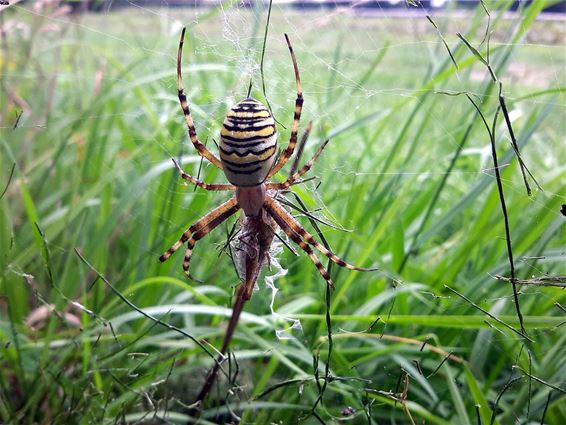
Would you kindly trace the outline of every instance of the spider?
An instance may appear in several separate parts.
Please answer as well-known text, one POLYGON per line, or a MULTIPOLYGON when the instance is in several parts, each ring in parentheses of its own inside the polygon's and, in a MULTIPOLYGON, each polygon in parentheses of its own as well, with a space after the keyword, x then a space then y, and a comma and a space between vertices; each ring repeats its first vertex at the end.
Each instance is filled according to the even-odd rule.
MULTIPOLYGON (((253 286, 262 265, 268 261, 269 251, 277 226, 308 255, 329 286, 335 288, 330 275, 313 251, 313 247, 338 265, 351 270, 373 271, 377 268, 361 268, 348 263, 323 246, 276 200, 277 194, 298 182, 299 178, 309 171, 329 141, 325 140, 313 156, 305 165, 282 182, 266 181, 279 172, 293 155, 297 140, 303 102, 301 82, 295 54, 287 34, 285 38, 292 59, 297 89, 294 116, 289 143, 276 162, 277 133, 273 116, 267 107, 258 100, 248 97, 231 108, 224 120, 220 135, 220 160, 199 141, 190 110, 182 79, 181 64, 185 32, 183 28, 177 54, 177 76, 178 96, 185 119, 190 140, 201 156, 223 171, 230 184, 208 184, 186 173, 176 160, 172 159, 182 179, 208 191, 233 191, 235 195, 190 226, 182 235, 159 259, 164 262, 183 245, 187 243, 182 269, 189 275, 189 267, 195 243, 241 209, 244 213, 242 229, 246 254, 244 268, 244 298, 250 299, 253 286)), ((306 142, 312 126, 309 121, 302 142, 306 142)))
MULTIPOLYGON (((298 182, 301 176, 308 172, 327 144, 328 139, 320 146, 312 158, 299 170, 290 174, 284 182, 272 182, 268 180, 283 168, 292 156, 297 142, 303 99, 300 77, 295 55, 287 34, 285 38, 292 59, 297 89, 294 116, 289 143, 276 161, 277 135, 274 118, 268 108, 258 100, 248 97, 231 108, 224 120, 220 135, 220 160, 208 150, 198 138, 183 85, 181 69, 182 53, 186 28, 182 29, 177 56, 177 74, 178 96, 188 130, 190 140, 201 156, 223 171, 230 184, 208 184, 186 173, 173 158, 173 162, 182 179, 208 191, 233 191, 234 196, 191 225, 173 245, 159 257, 162 263, 187 243, 183 264, 183 269, 190 278, 189 267, 195 243, 241 209, 243 213, 240 219, 241 233, 238 241, 240 254, 235 258, 242 282, 237 290, 232 314, 220 352, 221 356, 209 374, 197 400, 202 402, 211 388, 226 352, 244 304, 251 298, 254 286, 263 265, 269 262, 269 250, 278 227, 308 255, 330 287, 334 287, 331 277, 314 252, 313 247, 339 266, 358 271, 372 271, 378 269, 357 267, 348 263, 317 242, 276 199, 279 193, 298 182)), ((309 121, 300 144, 305 143, 313 125, 309 121)))

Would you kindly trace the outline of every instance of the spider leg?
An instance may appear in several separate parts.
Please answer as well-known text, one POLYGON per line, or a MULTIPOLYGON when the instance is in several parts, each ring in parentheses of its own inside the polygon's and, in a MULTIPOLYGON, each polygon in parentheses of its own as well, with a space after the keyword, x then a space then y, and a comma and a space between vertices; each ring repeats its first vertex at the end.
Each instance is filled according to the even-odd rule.
POLYGON ((201 156, 205 158, 221 170, 223 167, 219 159, 206 148, 199 140, 197 134, 191 114, 188 101, 184 91, 181 68, 182 53, 185 35, 185 28, 183 28, 179 44, 177 59, 177 74, 178 96, 184 115, 188 129, 188 132, 192 143, 201 156))
POLYGON ((297 96, 295 104, 294 117, 289 143, 287 147, 276 163, 270 171, 267 178, 269 178, 276 174, 285 164, 293 154, 297 140, 297 136, 299 128, 301 114, 303 102, 302 88, 300 78, 299 71, 295 55, 288 36, 285 33, 285 37, 292 60, 294 69, 297 89, 297 96))
MULTIPOLYGON (((280 205, 277 201, 270 197, 267 197, 264 206, 267 212, 272 216, 275 221, 289 236, 294 242, 299 243, 291 236, 285 231, 285 227, 289 228, 296 237, 304 244, 303 239, 309 244, 315 248, 336 264, 347 269, 361 271, 374 271, 378 268, 363 268, 355 266, 347 262, 330 251, 325 247, 314 239, 312 235, 302 227, 298 221, 280 205)), ((302 249, 303 247, 300 243, 302 249)))
POLYGON ((185 273, 186 274, 190 276, 189 270, 191 257, 192 257, 192 253, 198 239, 196 239, 193 235, 189 240, 187 244, 187 249, 186 247, 183 263, 183 269, 185 273))
POLYGON ((298 146, 297 151, 289 172, 289 175, 293 175, 297 170, 307 141, 312 127, 312 121, 313 120, 309 121, 300 141, 298 146))
POLYGON ((184 271, 188 274, 189 264, 193 248, 197 241, 202 238, 232 215, 239 210, 239 206, 235 197, 224 203, 213 210, 189 227, 182 235, 180 239, 176 242, 164 253, 160 256, 159 261, 164 262, 186 242, 188 241, 188 247, 186 251, 183 266, 184 271))
POLYGON ((301 239, 301 238, 287 223, 284 219, 280 219, 266 204, 264 207, 267 212, 274 218, 277 224, 287 235, 294 242, 304 251, 306 252, 311 260, 315 265, 317 269, 322 276, 330 287, 334 289, 335 287, 328 272, 322 264, 319 259, 314 253, 311 247, 301 239))
POLYGON ((288 188, 292 185, 303 175, 310 170, 314 163, 318 158, 321 154, 328 143, 330 139, 326 139, 323 143, 318 149, 312 158, 298 171, 288 177, 286 181, 279 183, 267 183, 267 189, 279 190, 283 190, 288 188))
POLYGON ((190 175, 185 172, 173 157, 172 160, 180 175, 183 179, 192 183, 199 187, 209 191, 216 191, 235 190, 235 186, 228 184, 209 184, 202 181, 190 175))

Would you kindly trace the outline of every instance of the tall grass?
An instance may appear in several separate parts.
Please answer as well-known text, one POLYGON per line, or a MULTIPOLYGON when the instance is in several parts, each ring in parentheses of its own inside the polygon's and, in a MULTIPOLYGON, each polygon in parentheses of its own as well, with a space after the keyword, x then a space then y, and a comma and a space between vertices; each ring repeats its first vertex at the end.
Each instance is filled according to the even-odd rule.
MULTIPOLYGON (((305 91, 303 126, 312 118, 314 127, 304 160, 325 137, 332 140, 313 172, 318 178, 292 189, 315 215, 352 231, 344 233, 322 225, 323 234, 335 252, 361 266, 377 264, 381 271, 370 275, 332 268, 336 287, 329 304, 333 337, 329 376, 324 375, 329 347, 324 283, 306 256, 295 256, 286 249, 276 257, 289 272, 276 281, 275 312, 301 321, 302 329, 289 331, 285 340, 275 333, 292 325, 270 311, 271 292, 261 281, 236 331, 230 364, 202 414, 201 423, 339 423, 535 423, 562 424, 566 421, 565 298, 562 288, 527 284, 517 287, 526 335, 521 334, 510 283, 496 278, 510 273, 500 200, 491 159, 489 135, 475 107, 459 92, 468 92, 488 121, 493 119, 498 104, 497 89, 482 63, 454 33, 458 32, 485 56, 486 13, 481 7, 467 15, 432 16, 438 30, 423 16, 360 18, 348 14, 275 8, 273 12, 265 62, 267 96, 280 123, 281 144, 288 138, 295 92, 292 69, 282 35, 288 32, 295 47, 305 91), (326 377, 327 383, 321 402, 314 406, 326 377), (442 39, 446 42, 459 68, 452 63, 442 39)), ((69 15, 35 4, 16 5, 0 13, 6 30, 0 60, 2 87, 0 145, 0 423, 85 423, 187 422, 193 400, 213 360, 195 341, 220 346, 237 278, 228 255, 220 253, 234 220, 198 243, 191 270, 203 283, 188 281, 182 274, 180 253, 162 266, 156 259, 185 228, 225 198, 181 184, 169 158, 182 155, 186 169, 196 174, 201 162, 189 143, 176 96, 175 59, 180 26, 187 23, 191 31, 183 68, 199 136, 212 147, 227 108, 246 94, 251 68, 258 65, 265 19, 264 10, 231 8, 217 10, 127 9, 96 14, 69 15)), ((504 18, 511 1, 487 2, 491 15, 490 62, 501 81, 521 155, 543 188, 528 197, 502 116, 496 125, 495 137, 518 280, 566 275, 564 217, 559 213, 566 194, 563 25, 537 19, 544 2, 535 2, 504 18)), ((208 182, 224 180, 220 172, 203 164, 201 176, 208 182)), ((254 95, 263 98, 257 66, 254 70, 254 95)))

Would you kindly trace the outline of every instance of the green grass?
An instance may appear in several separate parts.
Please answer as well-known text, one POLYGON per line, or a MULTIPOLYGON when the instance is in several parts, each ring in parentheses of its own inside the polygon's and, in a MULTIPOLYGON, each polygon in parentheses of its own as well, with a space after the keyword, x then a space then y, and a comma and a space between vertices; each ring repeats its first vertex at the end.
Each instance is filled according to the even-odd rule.
MULTIPOLYGON (((317 216, 353 231, 343 232, 322 226, 332 250, 359 266, 379 265, 377 274, 331 269, 336 288, 330 299, 333 338, 330 379, 314 416, 311 411, 319 395, 313 364, 323 382, 328 352, 324 282, 306 255, 296 257, 286 250, 276 256, 289 273, 276 280, 275 312, 301 321, 303 331, 291 331, 292 339, 277 339, 276 332, 292 325, 270 312, 271 291, 261 281, 241 320, 231 346, 240 371, 234 383, 221 379, 203 413, 201 423, 225 423, 240 417, 243 423, 394 423, 470 424, 513 423, 565 423, 566 377, 566 296, 560 287, 519 286, 521 310, 530 341, 513 331, 519 329, 510 283, 496 280, 493 275, 509 276, 505 231, 486 129, 467 97, 438 93, 469 91, 490 123, 497 108, 497 91, 484 67, 454 34, 460 32, 485 56, 485 15, 481 7, 468 17, 432 16, 460 66, 456 72, 435 28, 423 17, 361 18, 338 12, 300 12, 275 6, 267 42, 265 72, 268 98, 280 126, 280 145, 288 139, 294 99, 294 80, 282 33, 292 37, 306 97, 302 128, 311 119, 315 124, 303 161, 328 136, 331 142, 311 173, 318 178, 293 190, 317 216), (397 401, 406 381, 406 401, 397 401)), ((232 7, 222 11, 130 8, 98 14, 54 16, 49 9, 31 12, 27 4, 2 11, 3 24, 19 23, 20 27, 10 30, 1 50, 0 143, 0 193, 8 185, 0 203, 0 423, 160 423, 160 418, 182 424, 213 360, 192 340, 141 315, 124 302, 75 254, 75 249, 128 300, 147 313, 219 348, 238 278, 228 255, 217 255, 234 220, 198 243, 191 268, 202 284, 184 278, 180 252, 163 265, 157 259, 186 227, 227 197, 184 186, 170 163, 171 156, 186 155, 186 170, 196 174, 200 161, 189 141, 176 97, 175 62, 180 26, 190 26, 184 61, 185 82, 200 138, 212 146, 227 108, 244 96, 253 66, 254 95, 262 100, 259 63, 266 12, 232 7)), ((565 100, 564 22, 535 20, 541 1, 509 20, 501 18, 508 2, 488 2, 492 19, 491 62, 500 79, 523 158, 543 188, 528 198, 502 115, 496 127, 496 140, 518 278, 566 275, 566 230, 560 206, 566 202, 565 100)), ((203 165, 202 178, 208 182, 225 180, 215 168, 203 165)))

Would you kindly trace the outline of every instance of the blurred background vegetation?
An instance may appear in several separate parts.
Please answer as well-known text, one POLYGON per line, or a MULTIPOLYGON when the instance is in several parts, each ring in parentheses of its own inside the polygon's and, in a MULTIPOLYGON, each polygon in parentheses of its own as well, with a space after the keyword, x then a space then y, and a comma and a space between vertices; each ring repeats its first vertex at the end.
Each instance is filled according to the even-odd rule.
MULTIPOLYGON (((266 95, 280 124, 280 145, 288 140, 295 94, 294 75, 282 33, 288 33, 295 49, 305 92, 304 126, 309 119, 315 123, 303 160, 327 137, 332 141, 312 171, 318 178, 293 189, 312 214, 350 232, 321 227, 333 250, 355 264, 380 266, 374 274, 331 269, 336 288, 330 300, 333 339, 328 386, 317 405, 328 359, 325 284, 307 257, 284 250, 275 257, 288 272, 274 281, 278 289, 271 311, 272 292, 261 279, 234 336, 230 379, 222 378, 201 415, 201 423, 400 423, 455 424, 566 423, 566 297, 564 293, 566 220, 560 212, 566 193, 564 16, 541 13, 555 1, 518 2, 490 1, 467 12, 449 7, 430 13, 436 29, 416 1, 394 14, 381 10, 291 8, 276 2, 271 15, 264 67, 266 95), (495 276, 510 277, 505 231, 488 133, 467 92, 491 127, 499 103, 498 90, 483 63, 456 33, 488 60, 502 84, 510 119, 523 159, 543 190, 529 179, 533 192, 528 196, 502 113, 493 128, 510 228, 516 276, 526 282, 517 286, 526 335, 521 333, 510 283, 495 276)), ((197 175, 201 162, 189 141, 176 95, 175 67, 180 28, 189 27, 184 59, 185 82, 200 138, 213 149, 226 110, 245 96, 251 76, 254 96, 264 101, 259 67, 267 14, 266 6, 228 2, 212 7, 167 8, 168 3, 129 2, 121 9, 108 1, 98 14, 59 1, 34 1, 1 6, 0 195, 0 423, 183 423, 213 361, 190 338, 137 312, 121 296, 145 312, 215 346, 220 346, 238 279, 229 257, 222 250, 234 219, 198 244, 191 269, 204 283, 189 281, 182 273, 180 253, 163 265, 157 259, 187 226, 226 198, 182 184, 169 159, 182 155, 185 169, 197 175)), ((203 164, 200 176, 209 183, 226 181, 220 172, 203 164)))

